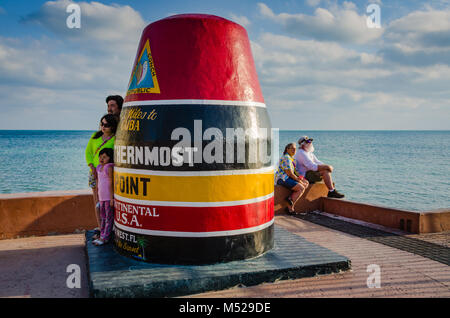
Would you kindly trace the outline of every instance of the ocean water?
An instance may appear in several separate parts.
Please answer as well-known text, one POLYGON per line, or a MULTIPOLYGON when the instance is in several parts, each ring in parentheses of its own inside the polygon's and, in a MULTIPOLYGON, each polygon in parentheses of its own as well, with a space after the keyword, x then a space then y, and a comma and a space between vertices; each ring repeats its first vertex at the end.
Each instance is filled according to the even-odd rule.
POLYGON ((332 176, 337 190, 345 194, 347 200, 416 211, 423 211, 444 208, 450 208, 450 131, 280 131, 280 155, 289 142, 297 142, 300 136, 306 135, 314 139, 315 154, 321 161, 334 167, 332 176))
MULTIPOLYGON (((333 176, 337 189, 346 195, 346 199, 384 206, 417 211, 437 209, 450 207, 450 131, 279 131, 279 149, 280 155, 287 143, 297 141, 300 136, 307 135, 314 139, 316 157, 325 163, 330 164, 335 168, 333 176)), ((84 149, 93 131, 12 131, 0 130, 0 193, 16 193, 61 190, 88 189, 87 181, 88 169, 85 162, 84 149)))
POLYGON ((89 171, 85 161, 84 151, 93 131, 60 131, 26 130, 16 131, 0 130, 0 193, 14 193, 47 191, 88 189, 87 177, 89 171))

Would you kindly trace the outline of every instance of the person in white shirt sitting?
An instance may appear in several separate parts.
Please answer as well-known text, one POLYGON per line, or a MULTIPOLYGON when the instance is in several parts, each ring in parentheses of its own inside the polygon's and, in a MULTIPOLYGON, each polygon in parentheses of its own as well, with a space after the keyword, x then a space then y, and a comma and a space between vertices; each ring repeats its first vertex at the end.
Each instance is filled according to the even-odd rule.
POLYGON ((334 168, 330 165, 325 164, 319 160, 317 158, 313 153, 314 151, 313 139, 307 136, 303 136, 298 140, 299 148, 294 157, 298 173, 305 177, 310 183, 318 182, 322 178, 329 191, 328 193, 328 197, 335 198, 342 198, 345 196, 338 192, 334 187, 331 174, 334 168))

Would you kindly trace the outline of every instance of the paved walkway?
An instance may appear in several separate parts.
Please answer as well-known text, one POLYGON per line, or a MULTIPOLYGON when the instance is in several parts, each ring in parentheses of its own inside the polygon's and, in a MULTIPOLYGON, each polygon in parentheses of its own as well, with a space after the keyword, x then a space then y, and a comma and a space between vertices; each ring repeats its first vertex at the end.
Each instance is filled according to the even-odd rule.
POLYGON ((89 297, 88 289, 85 252, 84 247, 85 241, 84 234, 73 234, 71 235, 64 235, 26 238, 6 240, 0 240, 0 297, 59 297, 63 298, 82 297, 89 297), (71 264, 76 264, 80 266, 81 276, 81 289, 76 288, 72 289, 67 287, 66 281, 72 272, 67 273, 67 267, 71 264))
MULTIPOLYGON (((332 222, 326 217, 309 215, 303 218, 287 216, 276 216, 276 224, 312 242, 332 250, 351 259, 353 270, 336 274, 270 283, 249 287, 237 287, 227 290, 194 295, 188 297, 359 297, 450 297, 450 267, 445 264, 446 258, 442 259, 442 253, 448 253, 450 232, 425 235, 408 235, 409 240, 405 241, 402 237, 382 235, 382 232, 365 231, 346 223, 332 222), (381 271, 381 288, 367 288, 367 279, 371 273, 366 272, 369 264, 377 264, 381 271), (420 251, 421 255, 415 254, 419 245, 423 249, 440 250, 439 261, 431 259, 425 251, 420 251), (418 240, 429 244, 417 244, 418 240)), ((11 240, 0 240, 0 297, 88 297, 86 262, 84 247, 85 242, 84 234, 67 235, 27 238, 11 240), (66 281, 69 275, 66 271, 69 264, 79 264, 82 273, 80 289, 71 289, 66 286, 66 281)))
MULTIPOLYGON (((296 218, 287 216, 278 216, 275 223, 301 236, 310 241, 339 253, 351 259, 353 270, 337 274, 287 281, 242 288, 234 288, 227 290, 196 295, 196 297, 323 297, 450 297, 450 267, 442 263, 373 241, 296 218), (381 274, 380 278, 381 288, 367 288, 367 279, 371 273, 367 273, 367 267, 373 263, 380 267, 381 274)), ((445 234, 448 240, 450 232, 445 234)), ((431 235, 427 235, 427 239, 431 240, 431 235)))

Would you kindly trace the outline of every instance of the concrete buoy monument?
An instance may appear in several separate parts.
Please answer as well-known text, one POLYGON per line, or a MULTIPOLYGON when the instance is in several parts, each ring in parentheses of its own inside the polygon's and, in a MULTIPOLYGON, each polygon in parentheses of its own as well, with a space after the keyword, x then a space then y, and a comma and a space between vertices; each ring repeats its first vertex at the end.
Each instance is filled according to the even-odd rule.
POLYGON ((258 80, 246 30, 238 24, 217 16, 198 14, 183 14, 169 17, 150 24, 143 30, 131 74, 115 144, 114 192, 115 196, 115 248, 120 254, 149 262, 177 264, 207 264, 251 258, 263 254, 274 246, 274 196, 271 126, 258 80))

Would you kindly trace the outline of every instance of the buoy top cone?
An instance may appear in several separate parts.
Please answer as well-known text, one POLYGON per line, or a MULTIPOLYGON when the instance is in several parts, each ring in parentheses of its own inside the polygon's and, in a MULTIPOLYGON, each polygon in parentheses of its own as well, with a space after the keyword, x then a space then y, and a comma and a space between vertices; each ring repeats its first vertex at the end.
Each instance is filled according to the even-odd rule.
POLYGON ((150 24, 144 30, 141 37, 128 88, 125 102, 157 100, 215 100, 265 103, 258 80, 247 32, 243 27, 231 21, 217 16, 201 14, 183 14, 169 17, 150 24))

